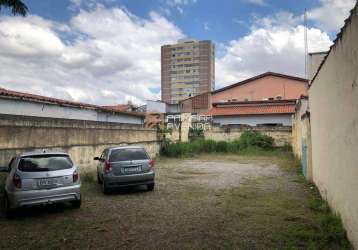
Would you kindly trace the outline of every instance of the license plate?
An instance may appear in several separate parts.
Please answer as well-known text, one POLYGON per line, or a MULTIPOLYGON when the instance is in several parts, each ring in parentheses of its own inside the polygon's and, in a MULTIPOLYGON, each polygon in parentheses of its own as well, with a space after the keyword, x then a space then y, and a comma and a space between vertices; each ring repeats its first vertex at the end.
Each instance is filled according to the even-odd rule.
POLYGON ((137 167, 132 167, 124 168, 124 172, 128 174, 131 174, 141 172, 141 167, 139 166, 137 167))
POLYGON ((38 181, 38 185, 41 186, 53 186, 58 184, 59 183, 59 179, 57 178, 49 178, 45 179, 39 179, 38 181))

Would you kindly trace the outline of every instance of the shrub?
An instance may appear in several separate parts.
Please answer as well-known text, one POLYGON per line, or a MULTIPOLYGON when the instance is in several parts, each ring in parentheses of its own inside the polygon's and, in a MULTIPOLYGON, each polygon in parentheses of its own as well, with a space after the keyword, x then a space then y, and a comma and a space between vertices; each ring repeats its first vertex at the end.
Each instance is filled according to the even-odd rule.
POLYGON ((228 152, 235 153, 239 152, 241 149, 241 145, 239 141, 240 140, 235 140, 229 143, 228 144, 228 152))
POLYGON ((271 137, 267 135, 262 134, 258 132, 257 132, 247 131, 249 132, 245 132, 240 136, 239 143, 242 148, 254 147, 258 147, 264 149, 272 149, 273 147, 274 139, 271 137))
POLYGON ((228 152, 228 143, 225 141, 219 141, 220 142, 217 142, 216 146, 216 150, 214 151, 219 152, 228 152))
POLYGON ((206 153, 215 152, 216 148, 216 143, 217 145, 216 141, 212 140, 202 140, 202 152, 208 152, 206 153))
POLYGON ((197 139, 189 142, 181 142, 171 143, 168 141, 164 141, 161 151, 162 155, 170 157, 176 157, 191 156, 195 154, 205 153, 220 152, 224 153, 228 152, 233 153, 243 152, 250 153, 256 153, 265 149, 265 150, 273 148, 273 138, 256 132, 244 132, 240 138, 240 139, 229 142, 223 141, 206 140, 202 138, 197 139))
POLYGON ((197 140, 195 140, 189 143, 188 144, 189 148, 189 152, 195 153, 199 153, 203 152, 203 140, 199 139, 197 140))
POLYGON ((204 137, 204 132, 202 128, 194 128, 190 127, 189 130, 189 138, 190 140, 203 139, 204 137))
POLYGON ((81 174, 81 180, 84 182, 91 183, 95 182, 95 176, 93 172, 91 171, 87 171, 82 173, 81 174))
POLYGON ((286 143, 281 147, 282 150, 288 152, 292 152, 293 150, 292 146, 290 144, 286 143))

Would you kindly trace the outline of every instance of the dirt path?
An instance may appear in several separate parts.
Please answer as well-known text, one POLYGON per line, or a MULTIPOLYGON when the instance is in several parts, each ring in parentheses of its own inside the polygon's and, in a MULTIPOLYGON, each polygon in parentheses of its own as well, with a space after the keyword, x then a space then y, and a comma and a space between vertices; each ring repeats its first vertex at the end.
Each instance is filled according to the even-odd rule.
POLYGON ((0 217, 0 249, 146 249, 283 249, 287 248, 304 249, 309 247, 341 249, 344 243, 331 242, 324 239, 320 233, 322 229, 317 221, 320 217, 309 207, 314 195, 310 189, 294 171, 287 171, 293 163, 289 158, 281 159, 275 157, 257 158, 253 159, 235 156, 206 155, 193 159, 160 159, 157 164, 157 186, 155 192, 147 192, 143 189, 131 189, 123 190, 104 196, 95 182, 88 181, 83 184, 84 204, 79 211, 64 205, 59 205, 42 208, 34 208, 20 211, 17 218, 9 220, 0 217))

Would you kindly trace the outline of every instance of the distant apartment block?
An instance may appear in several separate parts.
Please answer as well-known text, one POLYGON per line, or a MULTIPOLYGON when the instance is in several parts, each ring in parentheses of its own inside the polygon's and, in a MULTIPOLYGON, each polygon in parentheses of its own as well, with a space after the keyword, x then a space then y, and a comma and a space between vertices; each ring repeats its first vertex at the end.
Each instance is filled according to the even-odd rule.
POLYGON ((213 91, 215 88, 215 49, 214 44, 210 41, 201 41, 182 39, 177 44, 169 45, 165 45, 161 47, 161 79, 162 101, 172 104, 177 104, 181 100, 203 93, 213 91))

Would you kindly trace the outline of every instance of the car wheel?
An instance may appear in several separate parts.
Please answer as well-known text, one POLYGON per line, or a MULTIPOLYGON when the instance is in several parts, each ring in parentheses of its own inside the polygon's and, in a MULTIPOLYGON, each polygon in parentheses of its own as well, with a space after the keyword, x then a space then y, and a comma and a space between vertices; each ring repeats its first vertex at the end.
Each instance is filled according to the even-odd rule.
POLYGON ((155 185, 153 182, 152 184, 148 184, 147 187, 148 191, 153 191, 155 186, 155 185))
POLYGON ((72 207, 75 208, 80 208, 81 206, 82 200, 80 197, 80 199, 72 201, 71 202, 72 207))
POLYGON ((105 194, 109 194, 110 189, 109 189, 104 181, 102 181, 102 192, 105 194))
POLYGON ((7 218, 11 218, 13 216, 14 212, 14 211, 10 206, 10 202, 8 197, 6 193, 5 192, 4 199, 4 211, 5 215, 7 218))
POLYGON ((102 184, 102 179, 101 181, 100 176, 98 172, 97 173, 97 180, 98 184, 102 184))

